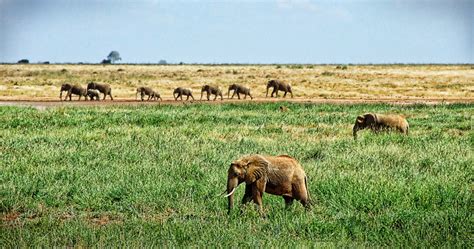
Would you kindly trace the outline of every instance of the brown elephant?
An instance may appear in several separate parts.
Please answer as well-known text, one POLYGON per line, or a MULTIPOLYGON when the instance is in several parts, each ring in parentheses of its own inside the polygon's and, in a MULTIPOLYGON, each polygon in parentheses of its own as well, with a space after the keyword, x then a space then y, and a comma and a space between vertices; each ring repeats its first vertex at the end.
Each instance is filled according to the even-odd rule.
POLYGON ((69 89, 67 94, 65 98, 66 101, 69 96, 69 99, 71 102, 72 98, 72 94, 77 95, 79 95, 79 99, 77 100, 80 100, 83 95, 84 97, 84 99, 87 100, 87 90, 82 87, 79 85, 74 85, 69 89))
POLYGON ((232 162, 228 170, 227 187, 228 207, 228 214, 233 207, 233 194, 238 185, 244 182, 246 183, 245 193, 241 203, 244 204, 254 200, 262 212, 262 197, 264 192, 271 194, 278 195, 283 197, 287 206, 291 205, 294 199, 299 200, 305 207, 309 207, 310 199, 307 184, 307 177, 302 167, 297 160, 287 155, 272 156, 250 155, 241 158, 232 162))
POLYGON ((97 101, 101 100, 100 99, 99 92, 96 90, 89 89, 88 91, 87 89, 87 96, 91 99, 89 100, 93 100, 95 99, 97 101))
POLYGON ((160 94, 158 92, 154 91, 153 91, 151 95, 151 100, 159 100, 163 101, 160 94))
POLYGON ((210 100, 210 96, 211 94, 215 95, 214 101, 216 100, 219 95, 221 98, 221 100, 223 100, 223 96, 222 92, 219 87, 207 85, 204 85, 201 90, 201 96, 200 100, 202 100, 203 94, 205 91, 207 94, 207 98, 208 102, 210 100))
MULTIPOLYGON (((73 85, 69 83, 66 83, 62 84, 60 91, 60 100, 63 100, 62 97, 62 93, 64 92, 68 92, 73 86, 73 85)), ((66 99, 66 98, 64 99, 65 101, 66 99)))
POLYGON ((268 90, 273 87, 273 90, 271 94, 271 97, 273 97, 275 93, 275 97, 278 97, 278 91, 284 91, 285 93, 283 97, 287 97, 286 96, 288 92, 290 93, 292 98, 293 98, 292 88, 290 83, 282 82, 284 81, 275 80, 272 80, 268 81, 266 89, 266 97, 268 97, 268 90))
POLYGON ((355 140, 357 137, 357 131, 362 130, 368 128, 375 132, 386 130, 396 130, 403 134, 408 135, 409 125, 407 121, 403 116, 399 115, 386 115, 382 114, 366 113, 366 114, 358 116, 355 123, 353 127, 353 135, 355 140))
POLYGON ((113 99, 111 92, 111 88, 109 84, 101 84, 93 82, 89 82, 87 86, 87 90, 94 89, 95 89, 104 94, 103 99, 104 101, 107 95, 109 95, 112 101, 113 99))
POLYGON ((147 95, 148 97, 147 101, 151 100, 149 99, 154 100, 161 99, 162 101, 160 94, 154 91, 152 88, 148 87, 138 87, 136 90, 136 98, 137 100, 137 96, 139 92, 141 96, 141 100, 144 101, 144 96, 147 95))
POLYGON ((175 99, 177 101, 179 97, 183 100, 183 95, 187 96, 186 101, 190 99, 188 98, 191 97, 194 102, 194 98, 192 94, 192 90, 190 88, 186 88, 178 87, 173 92, 173 96, 175 99))
POLYGON ((240 98, 240 94, 245 94, 244 98, 245 100, 248 94, 252 100, 253 98, 250 92, 250 88, 237 84, 233 84, 229 86, 228 91, 228 99, 230 95, 230 91, 233 91, 233 94, 231 98, 232 98, 232 100, 236 93, 238 97, 239 100, 240 98))

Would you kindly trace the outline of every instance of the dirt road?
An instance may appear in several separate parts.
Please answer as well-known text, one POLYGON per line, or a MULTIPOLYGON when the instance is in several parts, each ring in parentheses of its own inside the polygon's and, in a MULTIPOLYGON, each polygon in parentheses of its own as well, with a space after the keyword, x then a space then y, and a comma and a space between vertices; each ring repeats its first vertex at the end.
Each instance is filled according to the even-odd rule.
POLYGON ((49 99, 41 99, 35 100, 31 99, 25 100, 18 100, 0 99, 0 106, 31 106, 40 109, 44 109, 52 107, 65 106, 122 106, 127 105, 131 106, 148 105, 171 105, 194 104, 204 104, 241 103, 261 103, 284 102, 296 103, 333 104, 349 104, 372 103, 407 104, 417 104, 421 103, 425 104, 458 103, 474 103, 474 99, 441 99, 427 98, 391 99, 387 98, 383 99, 343 99, 293 98, 280 99, 260 98, 255 98, 252 100, 244 100, 228 99, 212 101, 202 101, 198 100, 194 101, 175 101, 172 99, 166 99, 162 101, 139 101, 128 99, 116 99, 113 101, 108 100, 102 101, 79 101, 75 100, 71 101, 64 101, 49 99))

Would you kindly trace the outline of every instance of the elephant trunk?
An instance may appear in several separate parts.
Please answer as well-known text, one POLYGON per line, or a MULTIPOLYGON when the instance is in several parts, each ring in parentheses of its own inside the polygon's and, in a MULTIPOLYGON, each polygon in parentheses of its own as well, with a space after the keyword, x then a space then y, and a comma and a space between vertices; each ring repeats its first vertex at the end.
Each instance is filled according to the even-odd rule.
POLYGON ((232 208, 233 208, 234 198, 234 192, 238 185, 238 179, 235 177, 229 177, 228 179, 227 186, 228 208, 228 212, 229 214, 232 208))
POLYGON ((204 91, 201 91, 201 95, 200 100, 202 100, 203 94, 204 91))
POLYGON ((266 92, 266 97, 268 97, 268 91, 270 87, 270 86, 267 85, 266 92))
POLYGON ((353 128, 353 135, 355 141, 357 138, 357 132, 359 129, 357 125, 356 124, 353 128))
POLYGON ((63 90, 61 89, 60 93, 60 97, 59 95, 61 102, 62 100, 62 96, 63 90))

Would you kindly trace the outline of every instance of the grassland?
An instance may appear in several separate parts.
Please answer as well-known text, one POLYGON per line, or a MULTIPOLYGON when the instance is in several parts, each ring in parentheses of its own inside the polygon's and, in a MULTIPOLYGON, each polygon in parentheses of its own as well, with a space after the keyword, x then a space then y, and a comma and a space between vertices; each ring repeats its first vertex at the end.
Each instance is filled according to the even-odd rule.
MULTIPOLYGON (((473 182, 474 104, 434 105, 322 105, 286 103, 291 111, 280 114, 277 103, 258 104, 246 103, 214 105, 199 104, 178 106, 60 107, 40 111, 32 108, 0 107, 0 247, 50 246, 219 246, 272 247, 356 245, 369 246, 437 247, 448 246, 472 248, 473 214, 472 186, 473 182), (238 206, 229 217, 226 213, 226 199, 218 196, 225 188, 227 167, 233 159, 252 153, 293 155, 301 162, 309 178, 309 189, 315 205, 308 212, 297 202, 289 209, 285 208, 281 197, 264 195, 265 218, 260 216, 253 205, 238 206), (401 113, 407 116, 411 126, 410 135, 361 133, 357 142, 351 138, 351 128, 357 114, 368 112, 401 113)), ((243 187, 235 192, 239 200, 243 194, 243 187)))
POLYGON ((136 87, 145 85, 155 88, 166 100, 171 98, 173 89, 179 86, 191 87, 197 96, 202 85, 207 84, 215 85, 225 89, 232 83, 244 84, 252 88, 253 95, 260 97, 265 96, 265 84, 270 79, 281 79, 292 83, 296 98, 331 99, 337 98, 352 99, 397 99, 410 98, 423 99, 428 98, 443 99, 470 100, 474 99, 474 70, 472 65, 418 65, 414 66, 394 65, 350 65, 345 69, 339 69, 334 65, 241 65, 216 66, 196 65, 84 65, 0 65, 0 99, 6 100, 21 99, 58 99, 59 87, 65 82, 84 85, 91 80, 102 83, 110 83, 113 87, 113 94, 116 99, 130 99, 134 97, 136 87))

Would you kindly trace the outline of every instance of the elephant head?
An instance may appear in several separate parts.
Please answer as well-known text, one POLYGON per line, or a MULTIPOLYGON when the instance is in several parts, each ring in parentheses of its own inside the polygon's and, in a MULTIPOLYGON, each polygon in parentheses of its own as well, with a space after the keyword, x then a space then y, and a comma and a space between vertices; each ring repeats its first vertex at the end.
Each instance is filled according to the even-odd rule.
POLYGON ((376 124, 377 119, 375 114, 368 113, 357 117, 355 124, 353 128, 353 136, 355 140, 357 137, 357 131, 362 130, 368 128, 373 128, 376 124))
POLYGON ((269 81, 268 81, 266 89, 266 97, 268 97, 268 92, 269 88, 274 87, 279 87, 277 86, 278 84, 276 80, 271 80, 269 81))
POLYGON ((229 86, 228 91, 228 99, 230 96, 230 92, 231 90, 235 90, 236 89, 236 85, 234 84, 233 84, 229 86))
POLYGON ((252 184, 259 180, 267 181, 267 174, 270 163, 267 159, 259 155, 254 156, 248 157, 232 162, 228 170, 227 191, 227 195, 224 197, 228 197, 228 213, 233 208, 234 196, 234 191, 241 183, 252 184))
POLYGON ((87 90, 92 89, 96 89, 96 83, 92 82, 90 82, 89 84, 88 82, 87 89, 87 90))
POLYGON ((210 89, 209 85, 204 85, 201 90, 201 95, 200 100, 202 100, 203 94, 205 92, 209 92, 209 87, 210 89))

